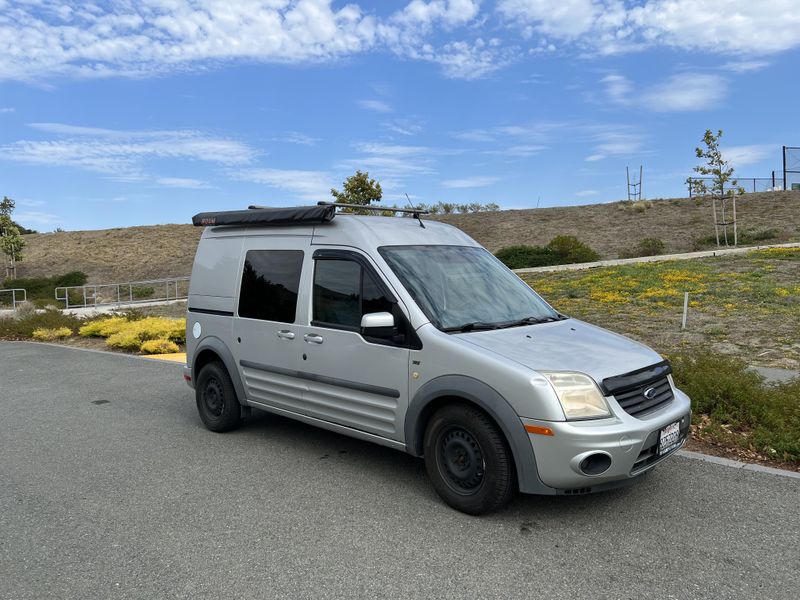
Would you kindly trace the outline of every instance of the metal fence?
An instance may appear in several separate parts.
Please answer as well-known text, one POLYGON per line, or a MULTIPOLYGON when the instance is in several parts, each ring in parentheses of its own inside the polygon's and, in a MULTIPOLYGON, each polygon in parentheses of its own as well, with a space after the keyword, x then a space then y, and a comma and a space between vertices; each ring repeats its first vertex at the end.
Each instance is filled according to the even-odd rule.
POLYGON ((800 147, 795 147, 783 146, 783 168, 784 178, 786 182, 786 189, 795 190, 800 190, 800 147))
POLYGON ((0 289, 0 309, 9 306, 13 309, 15 309, 17 305, 27 300, 27 293, 25 289, 17 288, 13 289, 0 289))
POLYGON ((59 287, 55 289, 55 300, 64 303, 64 308, 78 308, 117 304, 130 304, 167 301, 184 299, 188 298, 189 277, 174 278, 107 284, 99 284, 59 287))
MULTIPOLYGON (((774 177, 756 178, 736 178, 737 185, 745 190, 745 192, 761 192, 777 190, 784 190, 784 181, 781 177, 774 177)), ((687 181, 689 193, 689 197, 693 197, 696 193, 693 189, 692 182, 704 181, 710 190, 713 184, 714 178, 710 177, 689 177, 687 181)), ((732 183, 725 187, 733 187, 732 183)))

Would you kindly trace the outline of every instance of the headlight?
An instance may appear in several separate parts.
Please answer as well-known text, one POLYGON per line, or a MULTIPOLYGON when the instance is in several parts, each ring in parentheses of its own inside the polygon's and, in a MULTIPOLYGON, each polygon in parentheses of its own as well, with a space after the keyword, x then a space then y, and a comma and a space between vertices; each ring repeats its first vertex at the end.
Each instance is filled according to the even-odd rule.
POLYGON ((586 375, 574 372, 542 372, 554 389, 564 411, 567 420, 578 420, 610 417, 611 413, 606 401, 593 379, 586 375))

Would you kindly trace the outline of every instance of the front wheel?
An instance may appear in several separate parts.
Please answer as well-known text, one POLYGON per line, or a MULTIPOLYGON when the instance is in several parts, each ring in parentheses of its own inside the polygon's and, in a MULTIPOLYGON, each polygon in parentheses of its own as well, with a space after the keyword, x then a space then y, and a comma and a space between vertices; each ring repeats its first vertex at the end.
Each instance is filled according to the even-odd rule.
POLYGON ((425 432, 424 451, 426 470, 438 495, 451 507, 468 514, 479 515, 499 508, 507 503, 514 495, 516 484, 516 475, 511 453, 503 435, 491 418, 482 411, 472 406, 453 404, 439 409, 431 419, 425 432))
POLYGON ((209 430, 216 432, 224 432, 238 428, 241 424, 241 408, 232 381, 225 367, 221 362, 215 361, 207 364, 201 368, 195 387, 197 408, 202 421, 209 430))

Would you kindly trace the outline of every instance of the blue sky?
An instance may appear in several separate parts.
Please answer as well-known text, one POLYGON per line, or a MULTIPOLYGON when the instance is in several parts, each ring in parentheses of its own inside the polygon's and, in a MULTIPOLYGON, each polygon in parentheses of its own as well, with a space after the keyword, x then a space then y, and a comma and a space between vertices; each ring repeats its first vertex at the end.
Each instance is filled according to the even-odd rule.
POLYGON ((406 193, 418 202, 496 202, 506 209, 613 201, 625 197, 625 167, 644 165, 644 197, 685 196, 684 180, 697 162, 692 153, 706 128, 724 129, 723 148, 740 176, 765 177, 781 167, 781 145, 800 146, 800 12, 796 0, 418 0, 397 2, 305 0, 127 0, 94 3, 48 0, 0 0, 0 193, 17 200, 17 221, 41 231, 184 222, 201 210, 242 208, 249 204, 292 205, 330 199, 329 189, 360 168, 383 183, 385 202, 402 202, 406 193))

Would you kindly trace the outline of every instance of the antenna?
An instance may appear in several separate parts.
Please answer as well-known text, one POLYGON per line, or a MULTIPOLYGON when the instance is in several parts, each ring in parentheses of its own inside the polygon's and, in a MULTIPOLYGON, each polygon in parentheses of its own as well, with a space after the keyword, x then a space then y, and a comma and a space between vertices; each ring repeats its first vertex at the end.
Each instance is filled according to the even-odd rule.
MULTIPOLYGON (((425 228, 425 227, 420 217, 420 213, 417 211, 412 214, 412 218, 416 218, 417 219, 419 223, 421 228, 425 228)), ((407 201, 408 206, 412 209, 415 209, 414 205, 411 202, 409 197, 407 193, 405 193, 405 194, 407 201)))

